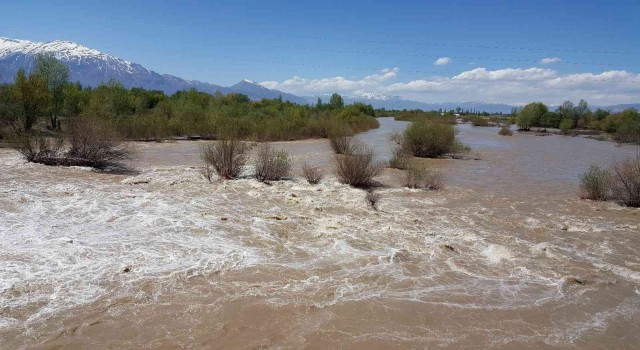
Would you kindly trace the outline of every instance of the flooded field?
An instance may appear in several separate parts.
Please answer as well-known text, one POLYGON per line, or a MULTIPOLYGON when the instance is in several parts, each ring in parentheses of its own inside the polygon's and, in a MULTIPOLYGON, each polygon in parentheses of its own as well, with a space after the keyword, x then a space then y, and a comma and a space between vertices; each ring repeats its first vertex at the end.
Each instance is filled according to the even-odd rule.
MULTIPOLYGON (((375 349, 440 347, 453 349, 518 348, 632 349, 640 347, 640 210, 581 200, 576 195, 578 177, 592 162, 606 167, 615 160, 638 154, 637 147, 575 137, 523 135, 500 137, 497 129, 458 125, 460 138, 481 160, 428 160, 447 178, 445 191, 429 192, 399 188, 400 171, 385 171, 378 212, 367 206, 364 192, 338 183, 331 175, 315 187, 299 178, 267 185, 248 179, 208 184, 198 171, 201 142, 137 143, 138 155, 127 163, 139 172, 125 175, 97 173, 83 168, 55 168, 25 163, 14 151, 0 148, 0 348, 190 348, 338 348, 375 349)), ((275 144, 293 153, 298 168, 304 162, 321 165, 330 171, 332 157, 326 139, 275 144)), ((380 128, 357 136, 361 141, 373 147, 382 161, 392 153, 391 132, 402 130, 408 124, 383 117, 380 128)))

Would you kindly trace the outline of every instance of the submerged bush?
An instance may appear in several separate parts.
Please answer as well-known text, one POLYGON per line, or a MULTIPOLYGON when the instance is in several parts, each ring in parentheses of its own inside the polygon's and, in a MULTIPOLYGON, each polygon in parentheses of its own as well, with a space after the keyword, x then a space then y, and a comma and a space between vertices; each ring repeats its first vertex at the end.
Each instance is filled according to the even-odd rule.
POLYGON ((473 126, 489 126, 489 121, 485 118, 478 116, 471 116, 468 118, 471 123, 472 123, 473 126))
POLYGON ((250 148, 251 147, 247 144, 237 140, 224 140, 204 146, 201 151, 201 157, 205 164, 212 166, 220 178, 227 179, 234 179, 240 176, 247 161, 250 148))
POLYGON ((67 154, 67 157, 85 160, 90 163, 92 167, 101 168, 111 163, 129 158, 132 152, 131 148, 127 147, 121 142, 122 138, 118 134, 113 127, 103 120, 96 118, 79 117, 70 124, 69 133, 69 138, 70 148, 67 154))
POLYGON ((612 196, 619 204, 631 207, 640 207, 640 156, 629 159, 625 161, 619 162, 613 165, 610 172, 612 187, 612 196))
POLYGON ((329 136, 329 146, 330 144, 334 154, 346 154, 351 152, 355 146, 354 142, 352 137, 344 134, 333 134, 329 136))
POLYGON ((285 151, 279 150, 275 150, 268 144, 263 144, 259 150, 255 160, 255 173, 254 175, 257 180, 262 182, 271 181, 277 181, 289 176, 292 164, 290 155, 285 151))
POLYGON ((606 170, 602 169, 595 165, 591 165, 587 171, 580 177, 580 182, 579 195, 581 199, 600 200, 605 201, 609 196, 611 181, 610 173, 606 170))
POLYGON ((309 166, 309 165, 305 163, 302 168, 303 174, 305 178, 309 184, 318 184, 322 179, 324 175, 324 174, 321 168, 317 167, 309 166))
POLYGON ((371 207, 373 209, 377 211, 378 210, 377 205, 381 198, 380 194, 376 192, 372 191, 367 191, 367 195, 366 193, 365 199, 367 202, 371 207))
POLYGON ((504 136, 512 136, 513 134, 513 133, 509 127, 503 126, 505 127, 501 127, 501 129, 499 131, 499 135, 504 136))
POLYGON ((373 179, 381 173, 383 169, 382 164, 376 163, 374 161, 374 155, 371 150, 363 147, 357 147, 356 149, 345 155, 338 155, 335 157, 336 165, 336 174, 340 182, 350 185, 354 187, 365 188, 373 187, 375 183, 373 179))
POLYGON ((26 134, 18 137, 13 145, 23 156, 27 161, 41 164, 59 166, 86 166, 101 169, 120 160, 128 159, 133 151, 121 142, 121 138, 109 124, 102 120, 93 118, 77 117, 71 124, 66 134, 62 134, 55 137, 38 134, 26 134), (67 140, 68 147, 64 147, 67 140))
POLYGON ((443 188, 443 182, 442 178, 440 174, 432 171, 425 166, 412 166, 407 169, 403 183, 403 186, 409 188, 431 190, 439 190, 443 188))
POLYGON ((449 152, 455 151, 458 146, 455 137, 455 131, 453 125, 427 121, 421 121, 417 120, 410 125, 405 131, 403 141, 403 145, 413 156, 431 158, 437 157, 449 152))
POLYGON ((49 137, 38 134, 28 134, 24 135, 18 136, 12 146, 29 162, 41 163, 45 159, 62 157, 63 151, 64 139, 59 137, 49 137))
POLYGON ((391 159, 387 162, 388 167, 402 170, 406 169, 409 165, 411 156, 403 146, 398 146, 393 152, 391 159))

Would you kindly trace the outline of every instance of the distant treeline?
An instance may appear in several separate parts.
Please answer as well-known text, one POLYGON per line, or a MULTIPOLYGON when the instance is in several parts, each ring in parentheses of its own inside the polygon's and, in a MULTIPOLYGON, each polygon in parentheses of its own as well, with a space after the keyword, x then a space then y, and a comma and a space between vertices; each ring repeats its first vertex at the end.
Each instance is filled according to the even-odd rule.
POLYGON ((532 127, 555 128, 559 128, 563 134, 569 134, 575 129, 589 130, 606 132, 612 134, 615 139, 621 142, 640 142, 640 116, 637 110, 633 109, 628 109, 618 113, 613 114, 606 110, 598 109, 592 111, 587 102, 582 100, 576 105, 570 101, 566 101, 554 111, 550 111, 544 103, 538 102, 529 103, 519 111, 514 111, 518 126, 524 130, 528 130, 532 127))
POLYGON ((181 91, 169 96, 161 91, 138 88, 127 89, 115 80, 94 88, 68 82, 69 68, 52 56, 42 55, 37 57, 35 69, 28 75, 23 69, 17 73, 13 83, 0 85, 0 135, 21 134, 47 130, 52 133, 60 132, 75 118, 97 118, 107 122, 125 138, 136 140, 154 140, 172 137, 204 137, 208 138, 229 137, 252 140, 270 141, 325 137, 331 133, 350 134, 378 127, 374 109, 369 105, 359 103, 345 106, 340 95, 334 94, 326 104, 319 100, 315 106, 299 105, 281 99, 252 101, 244 94, 213 95, 193 90, 181 91))

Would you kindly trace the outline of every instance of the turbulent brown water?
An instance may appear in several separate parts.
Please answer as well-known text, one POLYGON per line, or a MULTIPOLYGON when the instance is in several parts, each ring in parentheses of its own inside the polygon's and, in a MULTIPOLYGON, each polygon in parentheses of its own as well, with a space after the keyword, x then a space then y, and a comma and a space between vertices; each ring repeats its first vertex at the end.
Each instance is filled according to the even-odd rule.
MULTIPOLYGON (((139 153, 130 163, 140 174, 102 174, 79 168, 55 168, 24 163, 12 150, 0 149, 0 348, 361 348, 588 348, 640 348, 640 210, 580 200, 576 197, 577 176, 593 162, 605 166, 615 160, 636 154, 637 148, 581 138, 523 135, 499 137, 496 129, 460 125, 460 139, 472 147, 481 160, 429 160, 447 178, 447 189, 435 193, 398 188, 400 172, 389 170, 383 175, 379 212, 367 207, 364 192, 340 184, 331 176, 315 187, 298 179, 265 185, 249 179, 208 184, 199 173, 198 142, 136 144, 139 153)), ((293 152, 298 165, 304 162, 331 167, 331 154, 325 139, 276 144, 293 152)), ((383 118, 381 128, 358 136, 385 158, 391 152, 390 132, 403 129, 407 124, 383 118)))

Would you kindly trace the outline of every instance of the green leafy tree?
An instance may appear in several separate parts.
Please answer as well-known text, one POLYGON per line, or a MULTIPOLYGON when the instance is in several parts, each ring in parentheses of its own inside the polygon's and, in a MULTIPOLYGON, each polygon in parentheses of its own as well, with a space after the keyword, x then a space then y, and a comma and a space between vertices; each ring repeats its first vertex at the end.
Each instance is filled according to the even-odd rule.
POLYGON ((22 123, 22 130, 26 132, 31 131, 41 113, 46 109, 48 98, 48 93, 46 83, 39 75, 31 73, 28 77, 24 70, 20 69, 17 73, 15 79, 15 87, 13 90, 13 98, 18 108, 19 117, 22 123))
POLYGON ((333 93, 330 98, 329 105, 331 109, 342 109, 344 106, 344 102, 342 96, 336 93, 333 93))
POLYGON ((570 118, 565 118, 560 122, 559 127, 561 134, 566 135, 568 135, 570 131, 573 127, 573 120, 569 119, 570 118))
POLYGON ((2 137, 1 132, 2 134, 3 129, 10 127, 15 127, 20 115, 19 110, 19 106, 13 97, 15 87, 11 84, 0 85, 0 137, 2 137))
POLYGON ((47 112, 49 113, 50 123, 49 127, 52 129, 60 129, 59 117, 64 104, 64 95, 65 87, 68 83, 69 73, 69 68, 57 59, 52 54, 38 54, 36 57, 35 69, 33 73, 43 80, 47 88, 48 93, 47 100, 47 112))
POLYGON ((520 128, 524 130, 529 130, 533 126, 540 126, 543 117, 548 111, 548 107, 544 103, 538 102, 534 102, 526 105, 517 115, 517 123, 520 128))

